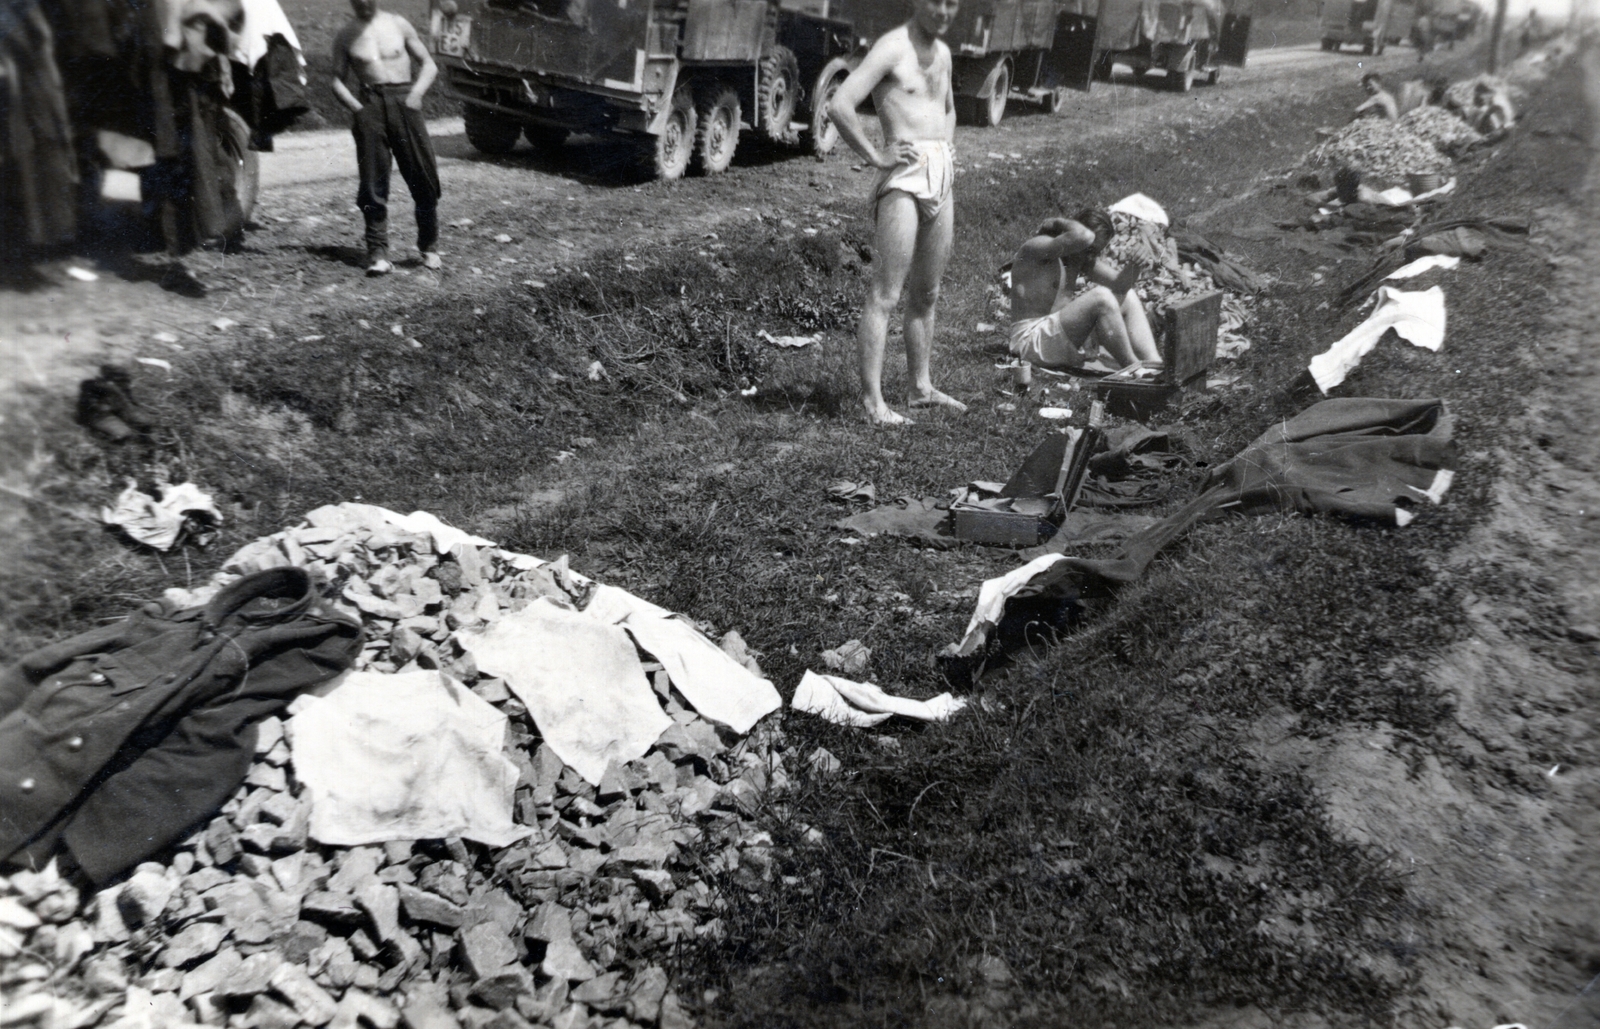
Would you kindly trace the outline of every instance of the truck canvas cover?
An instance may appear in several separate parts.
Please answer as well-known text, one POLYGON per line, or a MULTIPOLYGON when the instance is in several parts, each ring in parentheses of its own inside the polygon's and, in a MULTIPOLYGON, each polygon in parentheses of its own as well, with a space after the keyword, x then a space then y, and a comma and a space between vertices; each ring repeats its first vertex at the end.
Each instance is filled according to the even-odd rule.
MULTIPOLYGON (((1186 43, 1221 36, 1224 7, 1220 0, 1198 0, 1192 3, 1176 3, 1171 0, 1101 0, 1098 4, 1098 27, 1096 41, 1098 49, 1123 51, 1136 49, 1145 42, 1170 43, 1186 43)), ((1084 14, 1094 14, 1093 5, 1085 3, 1084 14)))
POLYGON ((636 82, 650 25, 651 3, 637 0, 477 0, 462 7, 470 19, 470 28, 455 45, 461 51, 456 54, 471 63, 481 62, 511 69, 537 68, 543 74, 593 85, 623 87, 636 82))

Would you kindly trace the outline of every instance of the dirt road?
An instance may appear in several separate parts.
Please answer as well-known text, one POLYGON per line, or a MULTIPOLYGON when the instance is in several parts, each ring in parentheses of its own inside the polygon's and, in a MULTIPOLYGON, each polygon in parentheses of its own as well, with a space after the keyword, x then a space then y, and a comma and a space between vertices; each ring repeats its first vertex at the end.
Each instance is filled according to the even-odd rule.
MULTIPOLYGON (((262 155, 262 193, 255 217, 259 225, 238 254, 198 253, 188 263, 211 289, 204 300, 185 300, 158 289, 151 267, 116 273, 80 258, 45 270, 54 285, 0 295, 0 394, 65 381, 96 359, 161 358, 224 332, 270 332, 287 310, 349 304, 375 309, 430 295, 471 293, 512 282, 529 282, 622 239, 714 231, 718 223, 766 214, 798 220, 818 217, 822 205, 861 194, 865 179, 844 147, 820 164, 806 155, 744 148, 730 173, 716 178, 641 184, 623 171, 629 155, 608 141, 582 138, 569 142, 558 160, 543 159, 524 145, 506 158, 487 158, 471 149, 456 118, 434 122, 444 191, 446 270, 438 275, 404 263, 388 281, 361 276, 360 217, 354 206, 354 151, 346 131, 328 130, 280 137, 278 152, 262 155), (67 277, 69 266, 99 275, 92 283, 67 277)), ((958 129, 960 172, 970 175, 1073 174, 1073 166, 1031 167, 1037 153, 1068 151, 1093 165, 1092 148, 1113 148, 1123 139, 1166 133, 1186 147, 1202 149, 1208 130, 1236 116, 1262 119, 1262 147, 1282 147, 1286 157, 1303 151, 1310 139, 1307 125, 1278 125, 1274 114, 1302 97, 1341 84, 1353 85, 1363 70, 1403 71, 1416 65, 1415 52, 1397 47, 1378 58, 1322 53, 1313 45, 1256 50, 1246 70, 1225 69, 1220 84, 1181 97, 1161 90, 1158 75, 1135 84, 1121 68, 1116 81, 1073 96, 1056 118, 1018 102, 998 130, 958 129)), ((1198 162, 1193 196, 1169 199, 1179 215, 1221 199, 1198 162)), ((410 215, 399 178, 391 224, 397 249, 409 243, 410 215)))

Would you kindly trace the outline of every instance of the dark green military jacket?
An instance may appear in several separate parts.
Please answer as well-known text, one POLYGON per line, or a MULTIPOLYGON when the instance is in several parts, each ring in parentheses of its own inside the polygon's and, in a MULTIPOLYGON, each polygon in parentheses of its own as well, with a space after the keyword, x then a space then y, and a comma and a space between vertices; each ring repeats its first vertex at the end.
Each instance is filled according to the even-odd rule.
POLYGON ((249 575, 224 587, 205 607, 181 610, 155 603, 119 622, 35 651, 0 676, 0 858, 40 860, 62 843, 92 880, 102 883, 170 844, 215 812, 241 784, 253 756, 258 721, 284 707, 299 691, 349 668, 363 647, 361 626, 318 600, 308 575, 300 568, 279 568, 249 575))

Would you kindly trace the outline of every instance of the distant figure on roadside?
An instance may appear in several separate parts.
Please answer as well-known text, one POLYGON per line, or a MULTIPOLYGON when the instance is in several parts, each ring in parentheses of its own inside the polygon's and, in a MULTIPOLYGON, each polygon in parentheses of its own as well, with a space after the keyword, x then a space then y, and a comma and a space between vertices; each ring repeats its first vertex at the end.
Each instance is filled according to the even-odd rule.
POLYGON ((1472 106, 1464 115, 1478 132, 1491 139, 1495 139, 1509 131, 1515 122, 1514 107, 1504 89, 1490 82, 1480 80, 1474 88, 1472 106))
POLYGON ((1011 305, 1010 350, 1019 359, 1047 367, 1079 369, 1111 361, 1108 372, 1134 364, 1161 365, 1161 359, 1141 297, 1133 287, 1146 268, 1134 262, 1119 271, 1100 256, 1115 234, 1114 222, 1106 211, 1089 207, 1071 219, 1057 217, 1046 221, 1016 252, 1011 267, 1011 305), (1093 285, 1078 294, 1080 277, 1093 285))
POLYGON ((1362 76, 1361 85, 1368 94, 1369 98, 1356 108, 1352 120, 1368 117, 1383 117, 1390 121, 1398 120, 1400 112, 1396 97, 1386 89, 1381 75, 1375 72, 1369 72, 1362 76))
POLYGON ((876 224, 872 281, 857 330, 862 402, 870 422, 881 425, 909 424, 911 420, 890 409, 882 396, 882 376, 889 319, 906 291, 904 326, 910 407, 941 406, 964 413, 965 405, 934 388, 931 377, 931 359, 940 282, 951 251, 953 223, 953 133, 955 121, 949 49, 942 39, 958 11, 958 0, 913 0, 911 21, 882 35, 834 95, 829 111, 844 140, 878 171, 871 198, 876 224), (870 93, 882 128, 883 144, 876 147, 868 137, 857 110, 870 93))
POLYGON ((384 275, 393 270, 388 251, 388 201, 391 164, 396 162, 414 201, 418 248, 423 266, 439 270, 437 207, 441 192, 436 160, 421 111, 422 100, 437 75, 436 66, 412 25, 405 18, 379 9, 379 0, 350 0, 354 17, 338 32, 333 45, 333 88, 340 101, 352 111, 360 181, 357 200, 364 217, 368 275, 384 275), (345 81, 352 69, 361 91, 359 100, 345 81), (420 69, 413 82, 413 59, 420 69))
POLYGON ((1522 31, 1520 42, 1520 49, 1524 52, 1539 41, 1543 35, 1543 29, 1536 9, 1531 7, 1522 31))

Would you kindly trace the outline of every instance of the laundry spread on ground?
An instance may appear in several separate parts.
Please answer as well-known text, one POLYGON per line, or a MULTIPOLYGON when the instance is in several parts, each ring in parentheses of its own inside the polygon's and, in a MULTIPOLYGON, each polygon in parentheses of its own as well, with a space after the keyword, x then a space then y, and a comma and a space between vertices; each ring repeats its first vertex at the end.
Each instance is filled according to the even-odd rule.
POLYGON ((42 864, 63 845, 92 880, 103 883, 171 844, 215 812, 247 776, 260 720, 287 706, 298 692, 348 669, 362 651, 362 632, 356 620, 334 610, 318 597, 305 570, 270 569, 232 579, 196 604, 163 602, 113 623, 35 651, 0 675, 0 858, 42 864))
POLYGON ((399 673, 355 672, 342 677, 320 696, 303 696, 287 726, 296 776, 310 794, 309 835, 318 842, 346 846, 421 839, 463 838, 502 848, 536 831, 513 823, 513 796, 520 770, 504 753, 508 721, 502 712, 438 670, 399 673))
POLYGON ((1412 261, 1388 274, 1385 278, 1389 280, 1403 280, 1413 278, 1435 269, 1452 270, 1459 266, 1461 260, 1460 256, 1440 255, 1429 255, 1412 261))
POLYGON ((548 597, 539 597, 522 610, 499 618, 482 632, 461 634, 460 641, 482 672, 504 679, 508 687, 527 707, 546 742, 566 764, 597 786, 608 766, 638 759, 671 723, 652 690, 633 645, 622 628, 591 615, 559 606, 548 597))
POLYGON ((1376 307, 1368 318, 1332 345, 1327 351, 1312 358, 1308 369, 1318 388, 1325 394, 1341 383, 1389 330, 1416 346, 1435 351, 1443 346, 1446 327, 1445 300, 1443 290, 1436 286, 1422 292, 1406 292, 1386 286, 1379 288, 1376 307))
POLYGON ((1273 511, 1338 514, 1405 526, 1421 505, 1438 505, 1453 481, 1456 456, 1452 438, 1452 421, 1442 400, 1327 399, 1268 429, 1242 452, 1213 472, 1199 496, 1127 542, 1109 559, 1089 559, 1045 553, 1005 575, 984 582, 965 634, 945 652, 960 658, 976 654, 999 623, 1008 600, 1039 594, 1071 579, 1124 585, 1139 578, 1159 551, 1202 522, 1234 514, 1255 514, 1273 511))
POLYGON ((0 849, 32 868, 0 877, 0 956, 27 945, 152 985, 118 987, 102 1000, 47 995, 59 1024, 188 1025, 199 994, 216 1001, 207 1011, 248 1004, 250 1024, 437 1026, 523 1009, 540 1024, 582 1025, 622 1009, 637 1024, 689 1025, 666 971, 634 946, 622 950, 589 903, 601 891, 625 912, 639 945, 668 949, 722 936, 714 884, 726 880, 754 890, 776 878, 778 849, 756 814, 787 788, 789 746, 770 719, 741 737, 697 713, 673 679, 681 676, 721 716, 741 723, 776 699, 750 648, 731 630, 717 648, 691 623, 619 590, 612 592, 556 562, 506 551, 429 516, 348 503, 315 509, 299 524, 241 547, 206 584, 169 590, 161 605, 33 654, 0 677, 0 849), (592 635, 652 708, 641 757, 622 762, 613 748, 595 784, 557 754, 521 670, 584 697, 611 673, 566 672, 596 662, 592 635), (548 632, 514 653, 506 677, 488 675, 472 645, 542 616, 548 632), (99 891, 85 892, 50 859, 63 844, 99 891), (646 661, 622 623, 673 661, 646 661), (81 715, 97 729, 74 742, 81 715), (597 593, 605 599, 593 615, 580 609, 597 593))
POLYGON ((665 610, 613 587, 597 586, 584 612, 588 617, 623 627, 631 634, 640 647, 661 662, 675 685, 699 714, 741 733, 747 732, 761 718, 782 706, 776 687, 730 657, 687 622, 665 610))
POLYGON ((808 670, 797 687, 790 706, 796 710, 814 714, 836 724, 858 727, 872 727, 896 715, 927 721, 944 721, 965 707, 966 702, 946 692, 924 701, 890 695, 874 684, 856 682, 839 676, 813 672, 808 670))
POLYGON ((130 480, 113 505, 102 509, 101 516, 103 522, 119 529, 131 539, 160 551, 171 551, 183 537, 204 545, 223 518, 211 496, 189 481, 159 488, 160 497, 152 496, 140 490, 136 482, 130 480))

